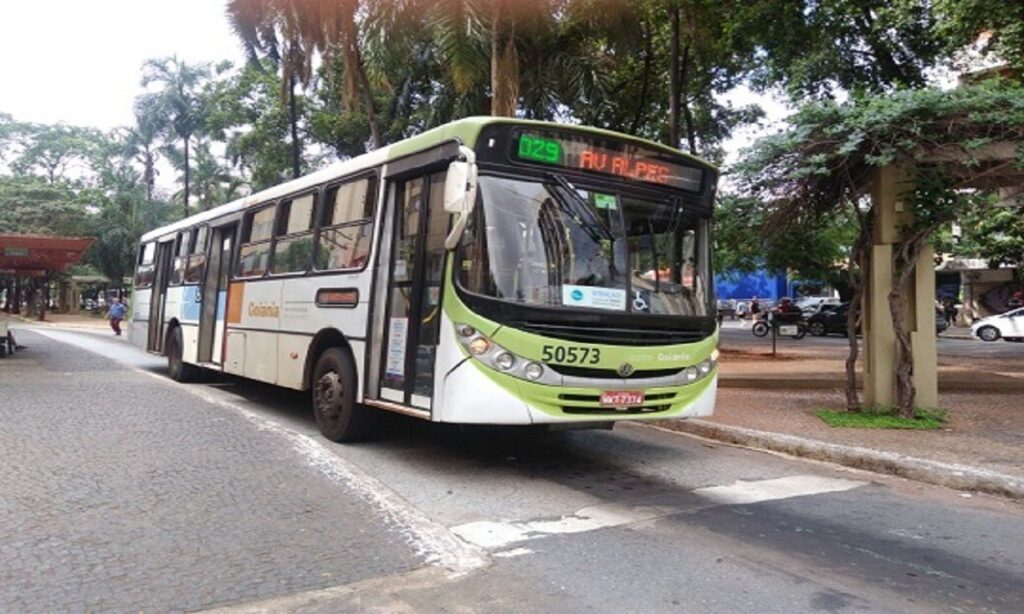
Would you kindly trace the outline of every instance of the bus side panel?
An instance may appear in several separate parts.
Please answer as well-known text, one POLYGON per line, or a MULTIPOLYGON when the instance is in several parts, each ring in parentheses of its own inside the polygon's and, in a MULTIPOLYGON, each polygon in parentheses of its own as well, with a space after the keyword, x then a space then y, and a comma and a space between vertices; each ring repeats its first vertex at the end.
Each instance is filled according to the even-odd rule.
POLYGON ((283 307, 281 318, 282 335, 278 355, 278 373, 280 385, 301 389, 306 358, 315 334, 325 329, 335 329, 343 335, 350 345, 357 370, 359 385, 356 398, 362 400, 365 363, 365 337, 369 307, 371 271, 333 275, 321 275, 285 280, 282 291, 283 307), (321 306, 316 305, 317 292, 322 289, 357 290, 359 303, 353 307, 321 306), (302 333, 304 337, 298 336, 294 333, 302 333))
POLYGON ((147 348, 148 323, 150 308, 150 303, 152 292, 151 288, 134 290, 131 303, 131 317, 130 324, 128 328, 128 340, 134 345, 144 350, 147 348))
POLYGON ((228 311, 228 345, 225 369, 234 373, 232 363, 241 367, 241 375, 269 383, 278 383, 278 339, 281 321, 281 296, 283 280, 269 279, 257 282, 235 282, 231 284, 228 311), (237 352, 244 352, 243 356, 235 357, 237 352))

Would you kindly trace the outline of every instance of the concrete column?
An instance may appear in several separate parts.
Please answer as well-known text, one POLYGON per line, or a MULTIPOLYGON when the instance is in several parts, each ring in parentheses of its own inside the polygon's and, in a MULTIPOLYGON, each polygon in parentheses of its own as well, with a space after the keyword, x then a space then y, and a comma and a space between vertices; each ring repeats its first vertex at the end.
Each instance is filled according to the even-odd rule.
POLYGON ((934 305, 935 290, 934 251, 933 246, 927 246, 920 255, 915 268, 914 293, 913 301, 914 311, 911 319, 915 326, 911 339, 914 357, 914 383, 916 390, 916 405, 928 408, 938 408, 937 357, 935 326, 936 317, 934 305))
POLYGON ((868 262, 869 270, 866 281, 862 320, 864 351, 864 374, 863 383, 864 401, 866 405, 893 406, 895 399, 895 363, 896 341, 888 308, 888 295, 892 287, 892 246, 888 244, 871 246, 868 262))
MULTIPOLYGON (((911 213, 903 207, 901 196, 912 187, 912 179, 902 168, 886 167, 875 171, 871 195, 874 209, 873 234, 868 270, 865 274, 864 325, 864 400, 867 405, 892 406, 895 402, 895 370, 897 350, 888 301, 893 284, 893 246, 901 240, 901 229, 912 221, 911 213)), ((929 246, 921 254, 916 265, 914 282, 907 292, 902 311, 911 335, 911 342, 914 355, 914 382, 917 392, 915 404, 925 407, 938 406, 934 300, 935 294, 934 250, 929 246)))

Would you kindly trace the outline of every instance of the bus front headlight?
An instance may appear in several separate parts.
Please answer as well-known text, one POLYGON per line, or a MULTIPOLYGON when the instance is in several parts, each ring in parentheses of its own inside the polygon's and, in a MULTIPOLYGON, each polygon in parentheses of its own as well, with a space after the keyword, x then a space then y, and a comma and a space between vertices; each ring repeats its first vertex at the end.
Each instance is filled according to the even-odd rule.
POLYGON ((508 352, 502 352, 495 356, 494 361, 497 367, 503 370, 508 370, 515 366, 516 362, 515 356, 508 352))
POLYGON ((480 356, 486 353, 491 347, 489 340, 483 337, 478 337, 469 342, 468 347, 469 352, 475 356, 480 356))
POLYGON ((532 380, 536 380, 543 376, 544 372, 544 368, 540 363, 532 362, 527 364, 524 370, 524 373, 528 379, 532 380))

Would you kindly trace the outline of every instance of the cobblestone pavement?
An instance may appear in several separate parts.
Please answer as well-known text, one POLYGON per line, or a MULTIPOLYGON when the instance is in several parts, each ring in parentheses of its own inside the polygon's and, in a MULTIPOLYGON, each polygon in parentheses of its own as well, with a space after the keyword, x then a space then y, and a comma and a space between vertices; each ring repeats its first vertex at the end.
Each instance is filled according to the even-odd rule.
POLYGON ((310 590, 408 571, 423 564, 399 534, 359 498, 301 462, 287 442, 255 427, 241 416, 205 402, 180 389, 96 355, 28 331, 19 331, 19 341, 29 348, 0 362, 0 612, 189 610, 310 590))

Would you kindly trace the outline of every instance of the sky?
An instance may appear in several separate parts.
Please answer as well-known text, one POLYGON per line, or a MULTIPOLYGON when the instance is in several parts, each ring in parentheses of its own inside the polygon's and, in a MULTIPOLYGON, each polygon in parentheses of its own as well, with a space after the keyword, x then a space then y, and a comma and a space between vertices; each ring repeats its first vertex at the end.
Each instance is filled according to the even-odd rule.
POLYGON ((141 64, 148 59, 176 55, 189 62, 230 60, 237 64, 243 62, 243 53, 226 20, 223 0, 9 0, 4 2, 0 19, 0 111, 13 115, 16 120, 44 123, 63 123, 107 129, 133 124, 132 103, 140 92, 141 64))

